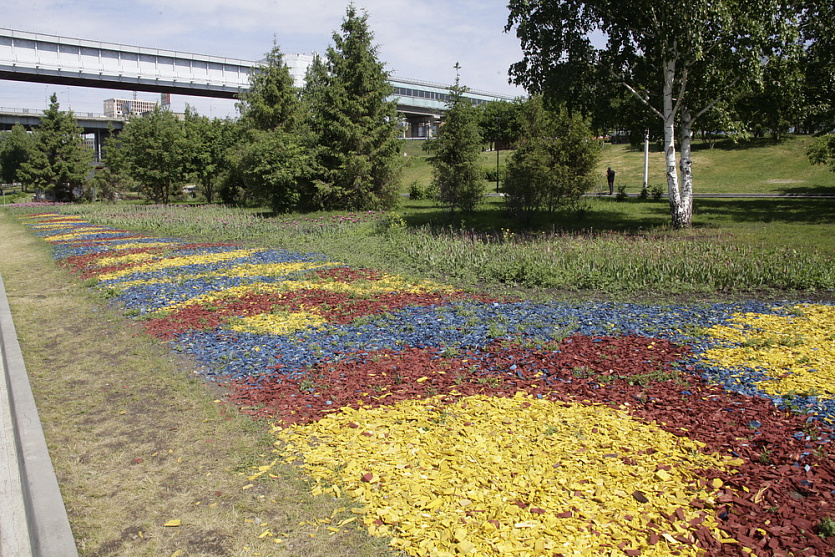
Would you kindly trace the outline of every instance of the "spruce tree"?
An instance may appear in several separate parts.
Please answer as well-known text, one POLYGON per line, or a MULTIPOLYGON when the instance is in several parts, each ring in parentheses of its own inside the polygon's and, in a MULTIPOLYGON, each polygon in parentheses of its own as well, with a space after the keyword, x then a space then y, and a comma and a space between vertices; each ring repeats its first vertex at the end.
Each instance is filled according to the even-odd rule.
POLYGON ((367 209, 390 207, 396 203, 401 165, 400 160, 401 147, 395 101, 386 100, 393 92, 383 63, 377 59, 377 48, 372 43, 373 35, 368 26, 368 15, 349 5, 341 27, 341 33, 335 32, 333 36, 334 45, 327 49, 326 63, 329 73, 326 86, 321 91, 321 105, 313 118, 318 137, 322 178, 318 188, 322 204, 328 208, 367 209))
POLYGON ((446 112, 436 138, 426 143, 425 149, 431 153, 429 161, 433 168, 433 176, 431 190, 435 198, 450 211, 460 210, 466 212, 473 211, 484 195, 486 185, 479 160, 482 142, 479 126, 479 113, 472 104, 463 94, 468 90, 460 84, 458 76, 454 85, 450 89, 446 112))
POLYGON ((230 174, 243 189, 244 201, 256 204, 267 204, 276 212, 290 211, 310 204, 313 165, 311 161, 309 136, 301 127, 299 93, 295 87, 290 71, 278 46, 274 45, 266 57, 266 64, 251 76, 249 89, 238 106, 242 115, 241 122, 244 128, 240 143, 230 152, 230 160, 233 166, 230 174))
POLYGON ((82 133, 72 112, 60 112, 57 96, 54 92, 50 98, 50 106, 43 114, 40 125, 35 132, 34 147, 31 158, 21 164, 17 175, 24 184, 32 186, 54 196, 57 201, 72 201, 91 170, 90 165, 93 159, 93 151, 84 145, 82 133))
POLYGON ((236 105, 241 114, 242 123, 247 127, 260 130, 277 130, 292 131, 298 120, 298 96, 291 73, 285 63, 279 46, 274 44, 272 49, 266 54, 264 62, 250 77, 250 88, 241 95, 241 101, 236 105))

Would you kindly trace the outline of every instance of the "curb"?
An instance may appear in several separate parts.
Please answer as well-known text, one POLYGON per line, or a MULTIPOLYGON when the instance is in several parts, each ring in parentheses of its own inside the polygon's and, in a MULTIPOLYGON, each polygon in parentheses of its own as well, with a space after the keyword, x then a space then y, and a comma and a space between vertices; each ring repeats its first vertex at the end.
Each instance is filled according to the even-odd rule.
POLYGON ((35 556, 40 557, 70 557, 78 555, 74 539, 48 450, 17 337, 3 282, 0 275, 0 366, 3 372, 3 379, 0 383, 0 462, 5 465, 0 467, 0 556, 17 557, 35 556))

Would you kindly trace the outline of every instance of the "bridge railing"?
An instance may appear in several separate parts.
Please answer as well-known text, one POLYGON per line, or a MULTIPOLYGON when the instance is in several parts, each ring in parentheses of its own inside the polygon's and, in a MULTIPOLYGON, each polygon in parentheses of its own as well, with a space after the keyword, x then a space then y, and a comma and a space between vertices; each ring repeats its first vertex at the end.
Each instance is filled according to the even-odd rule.
MULTIPOLYGON (((4 107, 0 106, 0 114, 24 114, 41 117, 43 114, 44 109, 22 108, 18 108, 4 107)), ((72 111, 76 118, 82 118, 110 120, 119 119, 117 118, 110 118, 101 113, 83 112, 72 111)))

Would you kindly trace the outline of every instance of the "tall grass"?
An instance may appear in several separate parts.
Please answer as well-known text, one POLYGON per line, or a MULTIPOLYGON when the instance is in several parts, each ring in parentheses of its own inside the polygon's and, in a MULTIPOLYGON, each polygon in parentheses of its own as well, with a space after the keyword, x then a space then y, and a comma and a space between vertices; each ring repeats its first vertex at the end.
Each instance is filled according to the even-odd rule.
POLYGON ((497 235, 474 234, 466 232, 434 232, 425 227, 390 236, 410 267, 429 275, 452 278, 467 283, 509 283, 534 288, 601 291, 614 293, 655 292, 675 293, 698 292, 732 292, 774 290, 830 291, 835 285, 835 262, 831 256, 814 251, 801 252, 786 248, 756 247, 724 240, 686 239, 674 236, 639 236, 611 233, 517 235, 509 232, 497 235))
MULTIPOLYGON (((506 285, 537 289, 602 292, 610 294, 657 293, 664 296, 685 293, 745 293, 769 291, 835 292, 835 257, 831 250, 800 249, 764 243, 742 242, 734 235, 712 230, 710 236, 664 230, 640 233, 583 231, 579 232, 518 233, 505 229, 494 232, 475 232, 465 229, 439 228, 428 225, 409 227, 399 215, 376 212, 266 218, 247 210, 218 207, 98 206, 57 207, 61 212, 79 214, 97 224, 149 232, 156 235, 196 238, 206 241, 237 241, 258 245, 321 252, 349 264, 444 279, 463 285, 506 285)), ((802 234, 803 225, 795 225, 795 234, 802 234)))

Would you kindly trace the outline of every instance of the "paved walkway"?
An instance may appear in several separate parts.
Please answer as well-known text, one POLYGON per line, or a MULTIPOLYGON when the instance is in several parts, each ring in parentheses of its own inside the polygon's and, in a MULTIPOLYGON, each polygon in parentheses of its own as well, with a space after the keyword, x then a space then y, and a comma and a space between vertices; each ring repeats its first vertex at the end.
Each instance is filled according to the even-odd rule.
POLYGON ((0 370, 3 376, 0 382, 0 557, 77 557, 77 550, 47 447, 19 345, 3 282, 0 275, 0 370))

